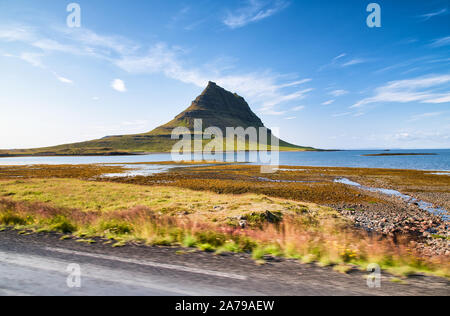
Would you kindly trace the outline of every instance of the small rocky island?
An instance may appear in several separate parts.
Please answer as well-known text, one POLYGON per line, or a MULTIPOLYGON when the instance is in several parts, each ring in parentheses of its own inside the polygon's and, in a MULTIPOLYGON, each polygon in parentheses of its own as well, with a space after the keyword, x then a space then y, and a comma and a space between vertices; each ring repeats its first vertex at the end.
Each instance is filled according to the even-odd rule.
POLYGON ((363 155, 361 156, 369 157, 388 156, 426 156, 439 155, 435 153, 380 153, 378 154, 369 154, 363 155))

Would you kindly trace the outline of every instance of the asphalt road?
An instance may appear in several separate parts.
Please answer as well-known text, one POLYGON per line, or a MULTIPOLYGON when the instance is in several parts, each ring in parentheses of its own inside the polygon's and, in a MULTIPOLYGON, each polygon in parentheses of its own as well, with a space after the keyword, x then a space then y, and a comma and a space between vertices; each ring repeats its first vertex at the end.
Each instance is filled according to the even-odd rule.
POLYGON ((303 265, 291 260, 271 261, 264 265, 256 265, 248 255, 231 254, 220 256, 209 253, 191 252, 178 248, 160 247, 128 246, 121 248, 113 248, 99 240, 96 244, 89 245, 71 240, 61 241, 59 235, 49 234, 19 235, 16 231, 7 230, 0 233, 0 295, 39 295, 87 295, 91 296, 104 295, 186 296, 309 295, 449 295, 450 283, 445 279, 420 276, 408 279, 406 284, 391 283, 387 274, 382 276, 381 288, 372 289, 367 286, 365 277, 367 273, 356 271, 348 275, 338 273, 329 268, 323 268, 312 265, 303 265))

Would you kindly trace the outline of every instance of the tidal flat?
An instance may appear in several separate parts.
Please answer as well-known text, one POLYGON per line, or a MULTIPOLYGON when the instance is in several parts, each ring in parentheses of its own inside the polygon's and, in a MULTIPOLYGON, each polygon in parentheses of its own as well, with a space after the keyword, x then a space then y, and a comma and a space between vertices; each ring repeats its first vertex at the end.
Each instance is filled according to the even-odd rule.
POLYGON ((377 262, 384 269, 396 274, 429 273, 448 277, 450 257, 448 223, 444 217, 422 209, 420 203, 413 203, 395 196, 367 190, 335 181, 344 178, 364 186, 397 191, 446 210, 450 209, 450 177, 432 171, 322 167, 298 167, 282 166, 275 174, 261 174, 259 166, 243 164, 217 164, 204 162, 180 164, 169 163, 172 168, 146 176, 129 174, 132 165, 58 165, 0 166, 0 225, 13 226, 21 232, 58 231, 67 238, 92 239, 101 237, 103 242, 118 246, 131 241, 153 245, 178 245, 206 251, 225 252, 250 252, 256 261, 262 261, 269 256, 281 256, 324 265, 334 265, 339 270, 355 267, 364 268, 367 264, 377 262), (116 174, 105 179, 104 174, 116 174))

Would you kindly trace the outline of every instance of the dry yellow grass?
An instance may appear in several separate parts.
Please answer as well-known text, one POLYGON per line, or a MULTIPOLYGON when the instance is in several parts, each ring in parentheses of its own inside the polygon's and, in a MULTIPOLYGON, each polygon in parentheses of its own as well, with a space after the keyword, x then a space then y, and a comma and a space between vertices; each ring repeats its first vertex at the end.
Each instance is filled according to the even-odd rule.
POLYGON ((364 232, 353 228, 351 224, 332 209, 312 204, 254 194, 233 195, 191 190, 174 187, 146 186, 117 183, 85 181, 73 179, 30 179, 26 180, 0 181, 0 224, 34 231, 43 229, 71 233, 84 238, 102 237, 113 238, 121 244, 133 240, 155 245, 170 245, 177 244, 209 251, 251 251, 257 261, 267 255, 283 256, 300 259, 305 262, 316 261, 323 265, 352 264, 362 267, 374 261, 392 272, 425 272, 448 276, 448 258, 422 258, 414 249, 414 244, 407 239, 399 237, 395 241, 389 237, 371 236, 364 232), (270 223, 262 216, 267 210, 279 217, 280 221, 270 223), (237 216, 244 216, 247 223, 244 228, 240 227, 237 216))
POLYGON ((139 206, 147 207, 162 214, 182 216, 197 220, 221 222, 235 216, 268 211, 274 212, 293 213, 306 211, 327 216, 331 214, 337 217, 338 213, 331 209, 313 204, 286 200, 278 198, 272 198, 255 194, 244 194, 237 197, 232 194, 218 194, 211 192, 202 192, 179 188, 154 186, 148 187, 130 184, 86 181, 71 179, 30 179, 26 180, 0 181, 0 195, 16 201, 43 202, 56 207, 79 209, 85 211, 95 211, 110 212, 130 209, 139 206))

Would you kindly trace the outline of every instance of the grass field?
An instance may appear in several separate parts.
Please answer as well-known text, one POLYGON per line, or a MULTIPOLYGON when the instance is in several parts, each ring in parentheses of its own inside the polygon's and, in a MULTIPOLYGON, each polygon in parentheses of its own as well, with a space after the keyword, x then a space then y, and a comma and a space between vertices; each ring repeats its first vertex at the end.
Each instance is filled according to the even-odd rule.
MULTIPOLYGON (((129 242, 137 242, 152 245, 180 245, 206 251, 223 252, 250 252, 259 263, 267 256, 281 256, 324 265, 334 265, 337 271, 347 271, 353 266, 363 268, 370 263, 378 263, 384 269, 402 275, 417 272, 424 272, 449 277, 448 257, 425 257, 416 252, 414 242, 406 237, 393 238, 369 234, 353 227, 352 223, 330 208, 302 201, 302 195, 287 199, 249 190, 240 190, 226 193, 213 186, 208 190, 197 188, 193 190, 167 184, 140 185, 105 181, 92 181, 94 177, 104 172, 117 171, 122 167, 90 166, 4 167, 0 169, 0 203, 0 225, 13 226, 21 232, 57 231, 69 238, 76 238, 83 242, 105 242, 117 247, 129 242), (23 178, 11 179, 13 173, 23 178)), ((241 168, 237 166, 214 166, 213 168, 241 168)), ((323 198, 329 193, 324 193, 317 198, 323 198)), ((291 191, 289 187, 284 187, 284 191, 291 191)), ((232 185, 225 181, 225 185, 232 185)))

